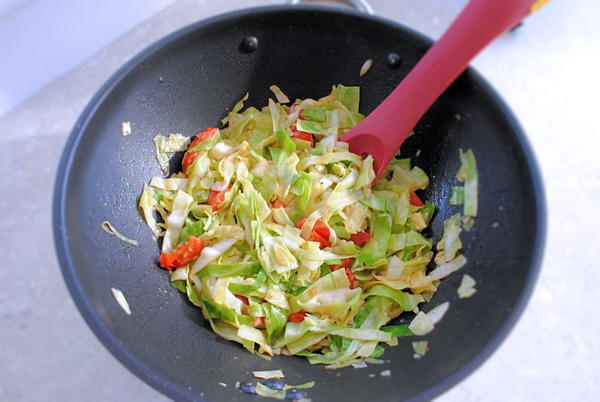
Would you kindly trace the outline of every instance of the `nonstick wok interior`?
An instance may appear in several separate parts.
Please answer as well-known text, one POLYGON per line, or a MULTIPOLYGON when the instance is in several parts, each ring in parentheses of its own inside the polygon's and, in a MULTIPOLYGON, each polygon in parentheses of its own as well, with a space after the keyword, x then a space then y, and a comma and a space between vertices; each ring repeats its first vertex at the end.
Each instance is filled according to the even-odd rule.
MULTIPOLYGON (((63 156, 56 183, 54 220, 56 245, 65 280, 84 318, 110 351, 141 378, 173 398, 186 399, 227 400, 256 400, 234 389, 234 382, 250 380, 252 370, 282 369, 290 385, 316 380, 316 387, 308 392, 314 401, 429 399, 449 388, 477 367, 506 336, 525 304, 537 272, 543 240, 544 210, 540 181, 534 161, 517 122, 497 95, 472 69, 462 75, 428 112, 401 150, 404 157, 420 153, 413 161, 430 175, 431 183, 424 195, 439 208, 430 230, 435 240, 441 237, 443 221, 461 208, 446 206, 459 162, 459 149, 473 148, 479 164, 480 212, 474 228, 463 236, 468 265, 445 281, 425 311, 444 301, 450 301, 450 311, 427 338, 431 352, 415 361, 409 338, 402 338, 398 347, 386 349, 384 365, 360 369, 325 370, 323 366, 311 366, 304 358, 276 357, 269 362, 214 334, 198 309, 169 284, 167 273, 156 266, 159 250, 136 205, 144 182, 160 174, 151 137, 176 131, 190 136, 209 126, 216 126, 229 108, 248 91, 251 95, 246 105, 263 106, 268 102, 270 84, 278 84, 290 98, 320 97, 328 94, 333 84, 361 86, 361 111, 368 114, 396 85, 429 46, 421 35, 388 21, 348 11, 314 7, 271 7, 237 12, 198 23, 173 34, 143 52, 110 79, 91 102, 74 129, 63 156), (456 290, 464 272, 477 279, 477 292, 471 299, 457 299, 456 290), (99 224, 108 219, 120 232, 141 242, 137 248, 104 234, 99 224), (110 287, 123 290, 133 313, 127 317, 112 297, 110 287), (260 47, 253 53, 240 52, 239 44, 247 36, 256 36, 260 47), (397 69, 386 66, 388 52, 397 52, 403 61, 397 69), (360 66, 370 57, 375 63, 365 76, 359 77, 360 66), (120 131, 123 120, 132 122, 133 133, 125 138, 120 131), (390 368, 392 377, 380 377, 379 372, 390 368)), ((172 160, 172 171, 177 171, 180 155, 172 160)))

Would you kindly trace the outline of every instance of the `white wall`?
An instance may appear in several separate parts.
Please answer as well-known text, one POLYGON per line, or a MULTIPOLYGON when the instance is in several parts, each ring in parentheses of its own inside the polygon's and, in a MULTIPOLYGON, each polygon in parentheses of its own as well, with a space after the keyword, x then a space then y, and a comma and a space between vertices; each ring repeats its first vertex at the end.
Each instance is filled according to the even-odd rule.
POLYGON ((173 0, 23 0, 0 0, 0 117, 4 114, 54 80, 100 50, 120 36, 173 2, 173 0))

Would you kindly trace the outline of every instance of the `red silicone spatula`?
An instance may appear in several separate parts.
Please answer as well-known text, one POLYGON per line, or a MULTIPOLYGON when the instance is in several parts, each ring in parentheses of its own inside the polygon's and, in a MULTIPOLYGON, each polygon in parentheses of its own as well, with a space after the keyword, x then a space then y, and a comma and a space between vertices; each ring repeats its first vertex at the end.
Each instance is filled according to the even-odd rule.
POLYGON ((549 0, 471 0, 446 32, 429 50, 404 79, 385 100, 360 123, 339 139, 349 143, 350 150, 358 155, 369 154, 373 156, 376 176, 379 177, 418 121, 441 94, 466 68, 475 55, 498 36, 517 24, 519 21, 545 4, 549 0))

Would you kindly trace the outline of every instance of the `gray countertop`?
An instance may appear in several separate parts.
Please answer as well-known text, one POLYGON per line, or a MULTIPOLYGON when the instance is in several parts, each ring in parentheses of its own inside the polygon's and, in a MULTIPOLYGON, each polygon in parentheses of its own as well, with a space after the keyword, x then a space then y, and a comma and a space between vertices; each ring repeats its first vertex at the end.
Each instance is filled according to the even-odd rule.
MULTIPOLYGON (((474 374, 438 399, 445 401, 597 400, 600 351, 598 340, 600 309, 600 265, 593 252, 600 243, 600 228, 595 201, 600 198, 599 134, 597 125, 600 60, 600 2, 569 2, 555 0, 515 32, 502 37, 476 59, 473 65, 498 89, 523 124, 541 165, 547 193, 549 224, 545 259, 536 290, 521 320, 497 352, 474 374)), ((45 88, 0 119, 0 168, 4 190, 0 202, 4 215, 0 224, 0 242, 3 254, 2 272, 5 284, 0 295, 0 401, 118 401, 133 400, 156 401, 167 399, 128 372, 98 341, 82 320, 65 288, 54 253, 50 212, 52 185, 61 149, 78 115, 100 85, 131 56, 160 37, 194 21, 222 12, 254 5, 280 3, 272 0, 230 0, 226 2, 179 0, 123 36, 45 88)), ((466 2, 454 0, 371 0, 375 12, 408 25, 436 38, 466 2)))

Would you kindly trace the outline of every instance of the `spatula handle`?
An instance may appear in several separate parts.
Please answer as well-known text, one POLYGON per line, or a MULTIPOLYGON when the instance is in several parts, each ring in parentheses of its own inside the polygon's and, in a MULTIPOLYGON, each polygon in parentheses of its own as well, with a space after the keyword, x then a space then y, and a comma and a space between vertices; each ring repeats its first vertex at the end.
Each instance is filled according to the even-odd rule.
POLYGON ((387 138, 379 138, 386 149, 384 158, 375 157, 380 168, 385 167, 415 125, 435 101, 466 68, 475 55, 498 36, 515 25, 533 10, 541 1, 529 0, 471 0, 442 37, 432 46, 391 94, 358 126, 341 139, 352 144, 351 137, 365 133, 376 133, 379 137, 383 135, 387 138))

